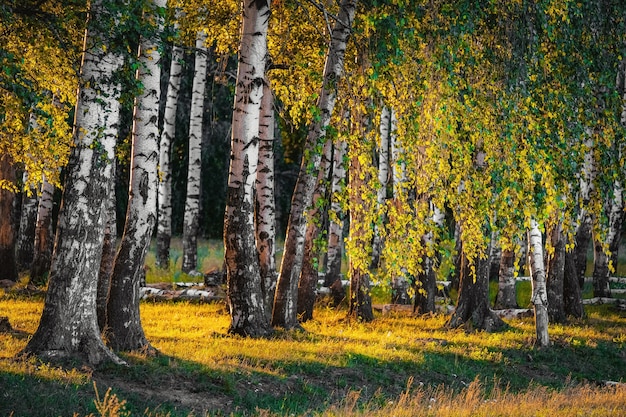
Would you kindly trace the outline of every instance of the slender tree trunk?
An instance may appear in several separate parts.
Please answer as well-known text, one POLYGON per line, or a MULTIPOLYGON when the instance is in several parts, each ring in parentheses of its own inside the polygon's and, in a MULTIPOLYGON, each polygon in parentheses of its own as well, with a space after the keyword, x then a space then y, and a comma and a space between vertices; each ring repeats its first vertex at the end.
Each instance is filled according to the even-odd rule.
POLYGON ((547 269, 546 273, 547 285, 548 312, 549 320, 556 323, 564 323, 566 319, 566 315, 564 307, 565 249, 565 237, 563 234, 561 221, 553 229, 549 236, 554 252, 546 261, 547 269))
MULTIPOLYGON (((27 192, 22 192, 22 198, 20 222, 16 245, 16 261, 18 266, 18 270, 23 271, 30 268, 33 261, 34 253, 34 247, 35 231, 37 219, 38 205, 39 198, 35 189, 32 189, 27 192)), ((24 179, 23 183, 27 184, 28 173, 24 173, 24 179)))
MULTIPOLYGON (((387 106, 382 107, 379 131, 380 142, 378 152, 378 177, 379 187, 377 191, 377 203, 379 210, 384 205, 387 195, 387 186, 389 179, 389 145, 391 114, 387 106)), ((379 230, 384 220, 380 217, 374 225, 374 238, 372 246, 372 266, 375 267, 379 266, 383 242, 382 242, 379 230)))
POLYGON ((490 332, 494 332, 504 329, 506 325, 501 318, 496 315, 489 307, 489 279, 488 275, 490 262, 486 259, 479 259, 476 261, 475 276, 472 275, 470 265, 463 253, 461 244, 460 252, 459 291, 457 305, 454 312, 446 325, 447 327, 454 328, 465 326, 470 329, 480 329, 490 332))
POLYGON ((343 160, 347 150, 347 143, 342 141, 334 147, 331 192, 331 212, 333 215, 329 216, 329 233, 326 266, 325 280, 324 285, 330 288, 334 304, 338 306, 345 297, 345 291, 343 287, 341 278, 342 250, 344 223, 344 216, 339 199, 336 197, 342 192, 345 185, 345 180, 346 172, 343 160))
POLYGON ((176 117, 183 64, 183 49, 177 45, 173 45, 169 79, 163 122, 163 127, 160 138, 158 198, 157 248, 156 262, 159 267, 165 269, 169 268, 172 211, 171 192, 172 183, 171 160, 171 147, 175 136, 176 124, 176 117))
POLYGON ((197 241, 199 224, 201 167, 202 122, 204 111, 204 101, 206 81, 207 63, 206 35, 203 30, 197 33, 196 44, 196 53, 190 117, 187 189, 185 208, 183 234, 183 254, 182 271, 186 273, 195 272, 197 267, 197 241))
POLYGON ((515 252, 511 249, 504 249, 501 253, 500 264, 498 278, 499 285, 495 303, 495 309, 507 309, 518 308, 516 297, 516 280, 514 272, 515 270, 515 252))
POLYGON ((224 227, 225 258, 227 273, 227 300, 231 317, 229 332, 252 337, 263 337, 272 333, 265 307, 255 235, 254 215, 256 182, 259 151, 260 114, 267 55, 267 35, 270 6, 269 1, 242 2, 242 23, 232 128, 231 153, 224 227))
POLYGON ((311 205, 316 178, 315 173, 319 167, 321 156, 315 149, 326 142, 326 129, 329 124, 336 100, 339 81, 343 74, 345 52, 353 21, 357 2, 356 0, 341 0, 339 15, 332 31, 332 39, 327 55, 323 75, 323 86, 317 105, 320 112, 320 118, 311 125, 307 136, 304 153, 291 204, 291 208, 277 288, 271 324, 288 329, 299 326, 297 318, 297 290, 302 264, 306 226, 305 212, 311 205))
MULTIPOLYGON (((435 299, 437 291, 436 278, 436 272, 435 265, 437 261, 436 255, 424 257, 423 272, 420 277, 421 287, 416 289, 414 304, 414 312, 421 314, 435 312, 435 299)), ((442 228, 445 216, 443 212, 436 207, 431 201, 430 203, 432 214, 431 219, 434 228, 442 228)), ((423 240, 426 247, 431 249, 429 251, 435 253, 434 249, 435 243, 434 232, 431 231, 425 235, 423 240)))
POLYGON ((563 288, 564 294, 564 309, 567 316, 571 316, 576 318, 580 318, 584 317, 584 310, 582 300, 582 292, 578 280, 578 273, 576 269, 576 264, 575 251, 573 250, 565 253, 564 279, 563 288))
MULTIPOLYGON (((16 241, 12 216, 13 208, 13 203, 15 196, 15 192, 0 185, 0 262, 3 267, 0 275, 0 279, 5 279, 17 282, 18 278, 18 271, 15 250, 16 241)), ((16 175, 12 160, 7 153, 0 155, 0 184, 4 182, 10 185, 15 185, 16 175)))
MULTIPOLYGON (((106 331, 107 307, 111 285, 111 278, 115 264, 117 232, 116 221, 117 221, 116 208, 116 197, 113 191, 106 202, 105 210, 104 214, 105 218, 105 224, 103 244, 102 255, 98 276, 97 297, 96 302, 98 325, 102 333, 106 331)), ((113 168, 115 171, 115 164, 113 168)))
POLYGON ((52 223, 53 207, 54 202, 53 199, 55 187, 44 178, 42 183, 41 194, 39 201, 35 232, 33 261, 31 265, 29 282, 34 285, 42 285, 46 283, 50 265, 54 239, 52 223))
POLYGON ((324 147, 319 169, 313 200, 312 208, 307 212, 308 220, 305 236, 304 250, 301 273, 298 289, 298 314, 303 322, 313 318, 313 311, 316 295, 316 287, 319 276, 319 260, 321 251, 316 247, 320 245, 316 241, 319 237, 324 218, 328 209, 326 202, 327 186, 332 160, 332 140, 327 140, 324 147))
POLYGON ((491 249, 489 255, 490 264, 489 275, 490 280, 494 281, 499 278, 499 273, 501 262, 502 252, 502 248, 498 243, 499 239, 499 235, 496 231, 492 231, 491 236, 491 249))
POLYGON ((537 343, 539 347, 548 347, 550 342, 548 332, 548 325, 549 321, 548 312, 548 300, 546 282, 546 275, 544 265, 542 235, 539 229, 538 224, 535 220, 531 220, 531 227, 528 233, 529 260, 532 282, 532 294, 531 301, 534 307, 537 343))
POLYGON ((623 189, 620 181, 615 179, 613 189, 613 197, 609 203, 608 216, 608 225, 605 240, 596 237, 594 247, 594 268, 593 275, 594 297, 611 297, 611 291, 609 285, 610 266, 609 263, 611 254, 616 252, 619 246, 622 225, 624 217, 624 212, 623 189))
MULTIPOLYGON (((145 260, 153 229, 156 223, 157 175, 157 166, 159 158, 159 140, 158 117, 160 90, 160 47, 157 40, 143 37, 140 42, 139 59, 142 65, 137 75, 144 87, 140 97, 136 98, 132 137, 132 154, 128 205, 124 230, 111 277, 111 284, 107 309, 108 340, 113 349, 128 351, 136 350, 153 351, 146 338, 141 323, 139 307, 139 288, 145 260)), ((163 20, 156 10, 166 6, 165 0, 152 0, 151 9, 143 17, 156 27, 160 33, 163 27, 163 20)))
POLYGON ((120 86, 110 82, 112 75, 122 64, 121 56, 114 54, 108 42, 107 35, 102 28, 113 24, 116 17, 103 12, 104 0, 93 0, 91 4, 81 74, 81 84, 75 114, 74 146, 68 163, 62 204, 58 222, 55 246, 51 267, 48 290, 39 326, 23 352, 46 358, 67 357, 79 357, 93 365, 108 361, 124 363, 106 347, 101 339, 96 316, 96 300, 97 276, 102 253, 102 244, 104 231, 102 202, 112 193, 114 153, 119 117, 119 104, 117 100, 120 86))
POLYGON ((259 139, 259 156, 256 187, 257 199, 256 222, 256 243, 259 256, 259 264, 264 302, 268 321, 270 321, 278 274, 276 267, 276 223, 274 150, 275 137, 274 98, 269 82, 265 80, 260 112, 259 139))

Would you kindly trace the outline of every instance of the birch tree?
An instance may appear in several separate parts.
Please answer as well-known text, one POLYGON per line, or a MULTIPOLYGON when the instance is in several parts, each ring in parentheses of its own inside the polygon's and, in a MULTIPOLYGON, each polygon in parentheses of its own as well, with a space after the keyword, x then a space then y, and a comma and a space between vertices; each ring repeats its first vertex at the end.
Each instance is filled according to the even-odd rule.
POLYGON ((322 149, 326 140, 326 130, 329 125, 337 97, 338 84, 343 75, 345 53, 354 18, 357 0, 342 0, 336 22, 333 27, 323 73, 322 89, 316 106, 320 116, 310 125, 305 144, 305 148, 298 177, 292 198, 291 207, 277 287, 271 324, 289 329, 300 326, 297 319, 297 290, 302 264, 307 219, 305 213, 311 205, 316 178, 315 173, 319 168, 321 157, 320 146, 322 149))
POLYGON ((231 318, 229 332, 252 337, 268 336, 272 331, 264 303, 258 255, 255 239, 254 208, 259 151, 259 136, 261 104, 267 59, 267 36, 270 7, 269 1, 242 2, 242 19, 237 80, 235 92, 227 198, 224 223, 224 240, 227 275, 227 301, 231 318))
POLYGON ((259 133, 259 155, 256 186, 256 243, 258 253, 263 297, 267 316, 270 321, 277 279, 276 258, 276 221, 274 147, 275 141, 274 96, 268 80, 266 79, 263 86, 263 96, 261 102, 259 133))
POLYGON ((12 215, 13 201, 15 197, 16 187, 15 181, 16 174, 12 159, 9 154, 3 154, 0 158, 0 262, 3 266, 2 279, 6 279, 17 282, 18 278, 18 271, 15 253, 15 249, 16 241, 14 227, 12 220, 12 215))
MULTIPOLYGON (((377 191, 377 205, 378 209, 381 214, 387 195, 387 185, 389 181, 389 150, 391 123, 391 112, 387 106, 382 107, 379 126, 378 164, 378 177, 379 187, 377 191)), ((380 234, 383 218, 382 213, 375 224, 374 237, 372 248, 372 266, 377 267, 380 261, 382 241, 380 234)))
MULTIPOLYGON (((37 218, 37 210, 39 198, 36 189, 28 187, 22 192, 21 211, 19 222, 19 233, 17 234, 16 249, 16 259, 19 270, 28 270, 32 264, 34 253, 34 244, 35 230, 37 218)), ((28 173, 24 172, 23 184, 28 184, 28 173)))
POLYGON ((529 256, 528 260, 531 274, 532 284, 532 290, 531 303, 533 304, 535 316, 536 342, 539 347, 547 347, 550 343, 548 332, 548 325, 549 321, 548 314, 548 302, 543 252, 542 235, 537 222, 533 219, 530 223, 530 227, 528 232, 529 256))
POLYGON ((62 357, 78 357, 93 365, 108 361, 120 364, 124 363, 106 347, 101 339, 96 316, 96 279, 102 252, 103 226, 103 202, 112 191, 112 170, 119 117, 119 85, 111 81, 113 73, 122 65, 122 59, 110 42, 110 31, 116 27, 118 14, 109 14, 104 12, 109 5, 106 0, 96 0, 91 3, 85 36, 85 45, 80 77, 81 82, 75 114, 75 126, 74 143, 67 168, 66 180, 57 228, 55 248, 52 260, 47 294, 39 326, 26 346, 24 352, 45 358, 62 357))
POLYGON ((196 273, 197 263, 197 241, 200 210, 200 192, 202 151, 202 132, 207 65, 206 33, 199 31, 196 38, 196 51, 190 115, 187 190, 185 202, 185 208, 183 232, 183 252, 182 271, 186 273, 196 273))
POLYGON ((52 219, 54 202, 53 200, 55 187, 44 177, 41 187, 41 193, 39 200, 34 240, 34 250, 33 261, 30 268, 30 283, 37 285, 43 285, 46 281, 47 275, 49 271, 54 239, 52 219))
MULTIPOLYGON (((169 269, 170 252, 172 212, 171 191, 172 183, 171 160, 171 151, 176 129, 176 115, 178 104, 179 91, 181 82, 183 65, 183 49, 174 42, 172 46, 172 52, 165 108, 163 118, 163 126, 159 142, 158 206, 157 231, 157 247, 156 262, 158 266, 164 269, 169 269)), ((174 32, 177 32, 178 23, 174 21, 174 32)))
POLYGON ((166 5, 165 0, 153 0, 142 18, 152 30, 151 36, 146 34, 141 37, 138 56, 140 65, 137 76, 143 85, 142 91, 135 101, 132 136, 132 154, 128 205, 124 230, 112 273, 107 312, 108 342, 116 350, 152 350, 145 336, 141 323, 139 308, 139 294, 140 280, 153 229, 156 223, 157 167, 159 156, 159 140, 158 119, 160 88, 160 37, 163 27, 163 19, 160 13, 166 5))

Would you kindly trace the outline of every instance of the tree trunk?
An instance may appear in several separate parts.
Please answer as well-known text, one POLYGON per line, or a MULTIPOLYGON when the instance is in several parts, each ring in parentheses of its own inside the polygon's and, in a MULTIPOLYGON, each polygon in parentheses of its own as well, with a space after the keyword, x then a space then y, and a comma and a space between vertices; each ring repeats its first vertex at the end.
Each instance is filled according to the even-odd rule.
POLYGON ((495 306, 496 309, 509 309, 518 308, 516 297, 516 280, 514 272, 515 272, 515 254, 513 249, 504 249, 501 253, 499 273, 498 276, 498 292, 496 297, 495 306))
POLYGON ((38 207, 35 232, 33 261, 31 265, 29 283, 35 285, 44 285, 47 280, 47 274, 49 272, 54 239, 52 223, 53 207, 54 203, 53 199, 55 187, 44 178, 42 183, 41 194, 38 207))
POLYGON ((105 214, 105 224, 103 244, 102 255, 98 276, 97 297, 96 302, 98 325, 102 333, 106 330, 107 318, 107 307, 111 285, 111 278, 115 263, 117 233, 116 220, 117 222, 116 207, 116 197, 114 191, 106 201, 105 214))
POLYGON ((502 330, 506 327, 505 322, 489 308, 489 278, 488 274, 490 264, 488 259, 478 259, 475 269, 475 276, 472 275, 470 265, 463 253, 461 243, 460 252, 459 287, 457 306, 451 317, 445 325, 450 328, 457 328, 463 326, 469 329, 479 329, 491 332, 502 330))
POLYGON ((549 321, 548 314, 548 302, 543 252, 542 235, 539 229, 538 224, 535 220, 531 220, 531 227, 528 233, 529 259, 529 263, 532 281, 532 294, 531 301, 534 307, 537 343, 539 347, 548 347, 550 342, 548 332, 548 325, 549 321))
POLYGON ((331 41, 327 55, 323 75, 323 87, 317 104, 320 114, 320 119, 311 124, 306 140, 305 149, 291 204, 291 208, 284 247, 271 324, 288 329, 299 326, 297 318, 297 292, 302 263, 306 225, 306 219, 305 212, 311 205, 316 178, 315 173, 319 167, 321 156, 316 149, 326 142, 326 131, 336 102, 338 85, 343 73, 345 52, 348 38, 351 31, 357 0, 342 0, 338 17, 332 30, 331 41))
POLYGON ((277 280, 276 257, 276 224, 274 147, 275 140, 274 97, 267 79, 263 87, 263 95, 261 103, 259 133, 259 156, 256 187, 257 200, 256 221, 256 243, 259 256, 259 265, 261 277, 262 290, 268 321, 270 321, 277 280))
POLYGON ((578 272, 576 269, 576 264, 575 251, 565 252, 564 282, 563 284, 564 310, 567 316, 571 316, 576 318, 580 318, 584 317, 584 310, 582 300, 582 293, 578 278, 578 272))
POLYGON ((347 143, 342 141, 334 147, 333 158, 331 193, 331 211, 332 215, 329 216, 329 233, 324 284, 326 287, 330 288, 334 305, 338 306, 345 297, 345 291, 342 284, 341 277, 343 233, 344 227, 343 212, 339 200, 337 196, 342 192, 345 185, 345 180, 346 172, 343 161, 347 148, 347 143))
POLYGON ((74 146, 68 161, 62 206, 59 215, 55 246, 51 267, 48 290, 39 326, 23 352, 47 358, 78 357, 93 365, 108 361, 120 364, 124 363, 105 346, 100 336, 96 314, 96 297, 97 275, 102 253, 103 231, 103 203, 112 191, 114 153, 119 117, 118 95, 121 88, 110 81, 113 74, 122 64, 121 57, 113 53, 103 28, 114 23, 115 16, 104 12, 104 0, 94 0, 91 4, 81 74, 81 83, 75 114, 74 146))
MULTIPOLYGON (((381 210, 387 197, 387 186, 389 179, 389 145, 391 114, 387 106, 382 106, 379 130, 380 143, 378 149, 378 177, 379 187, 377 191, 377 201, 378 209, 381 210)), ((378 218, 374 225, 374 237, 372 247, 372 267, 378 267, 382 250, 382 242, 379 230, 383 222, 383 218, 378 218)))
POLYGON ((498 244, 499 236, 495 231, 492 231, 491 236, 491 249, 489 255, 490 264, 489 275, 490 280, 493 281, 499 279, 499 272, 501 263, 502 251, 502 247, 498 244))
POLYGON ((232 127, 231 153, 224 227, 225 258, 227 273, 227 300, 231 317, 229 332, 246 336, 257 337, 267 336, 272 333, 264 303, 258 255, 255 239, 254 208, 259 146, 260 115, 266 64, 267 48, 267 35, 270 6, 269 1, 262 0, 244 4, 242 12, 242 22, 239 58, 232 127))
POLYGON ((611 291, 609 286, 610 264, 610 256, 618 250, 621 235, 621 231, 624 215, 623 189, 619 180, 615 180, 613 188, 613 197, 608 204, 608 225, 606 231, 606 236, 603 241, 599 237, 595 239, 594 248, 594 268, 593 275, 594 297, 611 297, 611 291))
POLYGON ((187 190, 185 208, 183 234, 183 252, 182 271, 186 273, 196 272, 197 267, 197 240, 199 223, 200 201, 201 162, 202 126, 204 110, 204 101, 206 81, 207 63, 206 35, 203 30, 197 33, 196 44, 196 52, 190 118, 188 163, 187 190))
MULTIPOLYGON (((158 119, 160 88, 160 46, 155 39, 142 37, 139 48, 139 59, 142 64, 137 76, 144 86, 142 93, 136 100, 132 136, 132 154, 128 205, 124 230, 111 277, 111 283, 107 311, 108 342, 115 350, 132 351, 136 350, 153 351, 146 338, 141 323, 139 307, 139 288, 145 260, 153 229, 156 223, 157 175, 157 166, 159 158, 159 140, 158 119)), ((153 0, 150 5, 153 9, 143 15, 161 34, 163 26, 163 20, 156 11, 166 6, 165 0, 153 0)))
MULTIPOLYGON (((34 253, 34 247, 35 231, 37 219, 38 205, 38 198, 36 190, 30 188, 29 192, 22 192, 22 198, 20 222, 16 245, 16 261, 18 266, 18 270, 23 271, 30 268, 33 261, 34 253)), ((28 174, 24 172, 24 184, 28 184, 27 179, 28 174)))
MULTIPOLYGON (((437 259, 434 248, 436 242, 434 240, 434 232, 430 231, 423 239, 425 245, 433 255, 424 257, 423 272, 421 275, 421 287, 416 289, 414 305, 414 312, 421 314, 435 312, 435 299, 437 291, 435 266, 437 259)), ((433 227, 441 228, 445 217, 444 213, 437 208, 431 201, 432 219, 433 227)))
POLYGON ((560 323, 564 323, 566 319, 566 315, 564 307, 564 285, 565 263, 565 237, 562 230, 562 224, 559 222, 553 229, 550 234, 551 245, 554 250, 553 254, 546 259, 547 270, 546 272, 547 286, 548 314, 550 322, 560 323))
POLYGON ((0 156, 0 264, 4 266, 0 275, 0 279, 5 279, 17 282, 18 278, 18 272, 17 263, 15 255, 15 248, 16 242, 13 221, 13 203, 15 196, 15 191, 7 188, 15 185, 16 175, 11 157, 6 153, 0 156))
POLYGON ((306 229, 302 266, 298 289, 298 314, 303 322, 313 318, 313 310, 316 297, 316 287, 319 276, 319 259, 321 252, 319 245, 316 241, 319 237, 327 210, 326 195, 328 179, 330 171, 332 155, 332 140, 327 140, 324 147, 319 169, 313 200, 312 208, 307 213, 308 221, 306 229))
MULTIPOLYGON (((170 68, 169 81, 163 118, 163 127, 160 138, 158 201, 157 246, 156 263, 160 268, 169 269, 172 212, 171 191, 172 183, 171 160, 171 147, 175 136, 176 124, 176 116, 183 63, 183 48, 173 44, 170 68)), ((175 32, 178 26, 174 24, 175 32)))
POLYGON ((585 275, 587 267, 587 256, 589 249, 590 243, 592 240, 592 221, 591 216, 588 215, 584 209, 582 209, 583 214, 579 216, 580 222, 575 237, 575 246, 573 250, 573 254, 575 262, 576 279, 581 290, 584 286, 585 275))

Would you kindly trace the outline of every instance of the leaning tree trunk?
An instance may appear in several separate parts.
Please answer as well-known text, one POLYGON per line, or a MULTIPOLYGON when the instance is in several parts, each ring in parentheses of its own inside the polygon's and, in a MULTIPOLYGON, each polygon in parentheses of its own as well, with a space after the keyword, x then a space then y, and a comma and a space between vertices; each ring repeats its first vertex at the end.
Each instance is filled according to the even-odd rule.
POLYGON ((16 174, 11 157, 6 153, 0 156, 0 264, 3 266, 0 275, 0 279, 5 279, 17 282, 18 278, 18 271, 15 253, 15 248, 16 242, 12 217, 13 203, 15 196, 15 191, 8 188, 15 186, 16 174))
POLYGON ((562 223, 558 222, 554 227, 549 236, 553 250, 553 254, 546 259, 546 264, 547 268, 546 275, 547 285, 548 313, 549 321, 557 323, 564 323, 566 319, 566 315, 564 307, 564 285, 565 263, 565 237, 562 230, 562 223))
MULTIPOLYGON (((387 197, 387 185, 389 181, 389 145, 391 114, 387 106, 383 106, 381 112, 379 130, 379 135, 380 141, 378 149, 378 179, 379 187, 377 191, 377 206, 380 211, 387 197)), ((378 267, 382 250, 382 242, 380 234, 380 229, 382 225, 383 219, 379 217, 374 225, 374 237, 372 245, 372 267, 378 267)))
POLYGON ((204 111, 204 101, 206 81, 207 63, 206 35, 203 31, 199 31, 196 38, 196 52, 190 116, 187 188, 185 207, 183 233, 183 252, 182 271, 186 273, 196 272, 197 264, 197 241, 199 224, 201 167, 202 122, 204 111))
POLYGON ((39 200, 35 232, 33 261, 31 265, 29 282, 34 285, 41 285, 45 284, 49 270, 54 239, 52 223, 53 207, 54 203, 53 199, 55 187, 44 178, 42 183, 41 194, 39 200))
POLYGON ((157 244, 156 263, 160 268, 168 269, 170 260, 171 224, 172 212, 171 191, 172 183, 171 160, 171 147, 175 136, 176 124, 176 115, 178 103, 178 98, 182 74, 183 50, 180 46, 173 44, 172 49, 172 54, 170 68, 169 81, 163 118, 163 126, 159 142, 159 169, 158 196, 157 244))
POLYGON ((609 266, 610 254, 616 253, 618 249, 621 235, 621 230, 624 217, 624 212, 623 189, 620 181, 615 179, 613 189, 613 197, 609 203, 608 218, 608 225, 606 231, 606 236, 603 241, 599 237, 595 239, 594 250, 594 268, 593 275, 594 297, 611 297, 611 291, 609 286, 610 264, 609 266))
MULTIPOLYGON (((107 308, 111 284, 111 278, 115 263, 117 232, 116 198, 115 193, 111 193, 109 198, 103 203, 106 204, 104 214, 105 218, 104 222, 105 226, 102 253, 102 257, 99 269, 96 304, 98 324, 102 333, 106 330, 107 308)), ((115 171, 115 164, 113 168, 115 171)))
POLYGON ((546 275, 544 265, 542 235, 539 229, 538 224, 535 220, 531 220, 531 226, 528 232, 528 247, 529 245, 528 255, 532 284, 532 294, 531 301, 534 307, 537 343, 539 347, 545 347, 549 346, 548 323, 549 323, 548 310, 548 300, 546 282, 546 275))
POLYGON ((321 156, 316 149, 325 143, 327 130, 337 97, 337 89, 343 73, 345 52, 348 38, 350 34, 357 4, 357 0, 342 0, 338 17, 333 28, 323 74, 323 85, 317 104, 320 114, 320 118, 311 124, 307 137, 299 174, 292 199, 291 207, 276 294, 271 324, 289 329, 300 326, 297 319, 297 292, 302 263, 306 226, 307 222, 305 212, 311 204, 316 177, 315 173, 319 168, 321 156))
POLYGON ((313 319, 313 310, 316 297, 316 287, 319 276, 319 258, 321 251, 317 242, 328 208, 326 202, 326 195, 328 179, 331 165, 332 141, 327 139, 324 147, 319 169, 316 186, 314 191, 312 208, 307 212, 308 222, 306 229, 305 236, 304 250, 301 273, 298 289, 298 315, 303 322, 313 319))
POLYGON ((461 242, 460 255, 459 286, 458 299, 455 310, 445 326, 452 328, 465 326, 469 329, 480 329, 489 332, 498 331, 504 329, 506 325, 503 320, 494 313, 489 307, 489 275, 488 277, 490 263, 488 259, 479 259, 476 261, 475 276, 472 274, 469 262, 463 252, 461 242))
POLYGON ((265 80, 260 112, 259 139, 259 155, 256 188, 257 199, 256 222, 256 244, 259 257, 259 265, 261 277, 262 290, 268 321, 271 320, 271 313, 275 292, 277 279, 276 258, 276 223, 274 149, 275 136, 274 97, 269 82, 265 80))
POLYGON ((498 276, 498 291, 495 302, 495 309, 509 309, 518 308, 516 296, 515 258, 515 251, 511 248, 501 250, 500 264, 498 276))
MULTIPOLYGON (((28 192, 24 191, 22 195, 20 222, 16 245, 16 262, 20 271, 28 270, 31 266, 34 256, 34 248, 35 230, 37 221, 38 203, 39 198, 35 189, 30 189, 28 192)), ((28 173, 24 173, 24 179, 23 183, 27 184, 28 173)))
POLYGON ((100 336, 96 315, 96 292, 98 271, 102 253, 103 231, 103 202, 112 194, 114 154, 119 118, 119 108, 118 95, 121 89, 119 84, 111 83, 112 76, 122 65, 122 57, 114 53, 104 28, 115 24, 115 17, 104 11, 111 6, 104 4, 107 0, 93 0, 91 4, 80 79, 81 83, 75 113, 74 145, 67 166, 63 198, 58 221, 56 239, 45 303, 39 326, 23 351, 46 358, 79 357, 91 364, 97 364, 108 361, 120 364, 124 363, 105 346, 100 336))
MULTIPOLYGON (((132 137, 132 156, 129 191, 129 197, 124 230, 111 277, 111 283, 107 308, 107 333, 109 344, 116 350, 131 351, 136 350, 153 351, 146 338, 141 323, 139 307, 139 289, 146 256, 156 219, 157 177, 157 165, 159 157, 159 140, 158 119, 160 88, 160 46, 156 39, 144 37, 140 40, 139 59, 142 65, 137 75, 144 87, 141 95, 136 99, 132 137)), ((164 24, 157 10, 166 6, 165 0, 153 0, 151 5, 154 9, 150 12, 146 12, 144 16, 161 33, 164 24)))
POLYGON ((243 4, 239 59, 232 126, 231 154, 224 225, 225 260, 227 273, 227 300, 231 318, 229 332, 252 337, 263 337, 272 333, 264 302, 258 255, 255 239, 255 226, 254 217, 257 168, 259 152, 259 141, 260 115, 267 55, 267 36, 270 7, 270 2, 262 0, 243 4))
POLYGON ((331 186, 331 203, 329 219, 329 232, 326 262, 326 270, 324 280, 324 285, 330 289, 334 305, 338 306, 345 297, 345 291, 343 287, 341 277, 342 255, 342 248, 344 225, 344 215, 338 195, 344 191, 346 171, 344 164, 344 159, 347 149, 347 144, 344 140, 334 146, 331 186))

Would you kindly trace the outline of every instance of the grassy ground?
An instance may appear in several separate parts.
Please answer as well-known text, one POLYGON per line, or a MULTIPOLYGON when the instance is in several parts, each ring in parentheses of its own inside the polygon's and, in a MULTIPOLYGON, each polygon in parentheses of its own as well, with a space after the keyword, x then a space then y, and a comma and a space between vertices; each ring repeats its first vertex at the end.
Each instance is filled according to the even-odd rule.
MULTIPOLYGON (((314 320, 304 324, 305 332, 277 332, 271 339, 251 340, 226 334, 229 320, 224 304, 158 303, 142 302, 142 320, 148 338, 161 354, 155 358, 139 354, 123 354, 130 368, 108 367, 93 369, 79 365, 63 367, 41 363, 34 359, 16 360, 15 355, 22 349, 37 326, 43 304, 43 296, 14 292, 0 292, 0 315, 7 315, 15 331, 0 334, 0 416, 82 416, 86 415, 121 416, 287 415, 354 416, 360 415, 435 416, 622 416, 626 407, 626 388, 622 385, 608 388, 604 381, 622 381, 626 376, 626 314, 614 311, 610 306, 588 307, 586 319, 549 327, 553 344, 549 349, 535 350, 533 319, 514 320, 507 331, 491 334, 444 329, 445 316, 412 317, 405 315, 379 317, 370 325, 346 320, 346 311, 318 305, 314 320)), ((148 271, 149 280, 170 281, 175 279, 161 272, 161 277, 148 271)), ((524 283, 520 286, 520 305, 529 295, 524 283)), ((219 253, 220 248, 207 245, 206 253, 219 253)), ((217 262, 209 254, 200 262, 217 262)))

